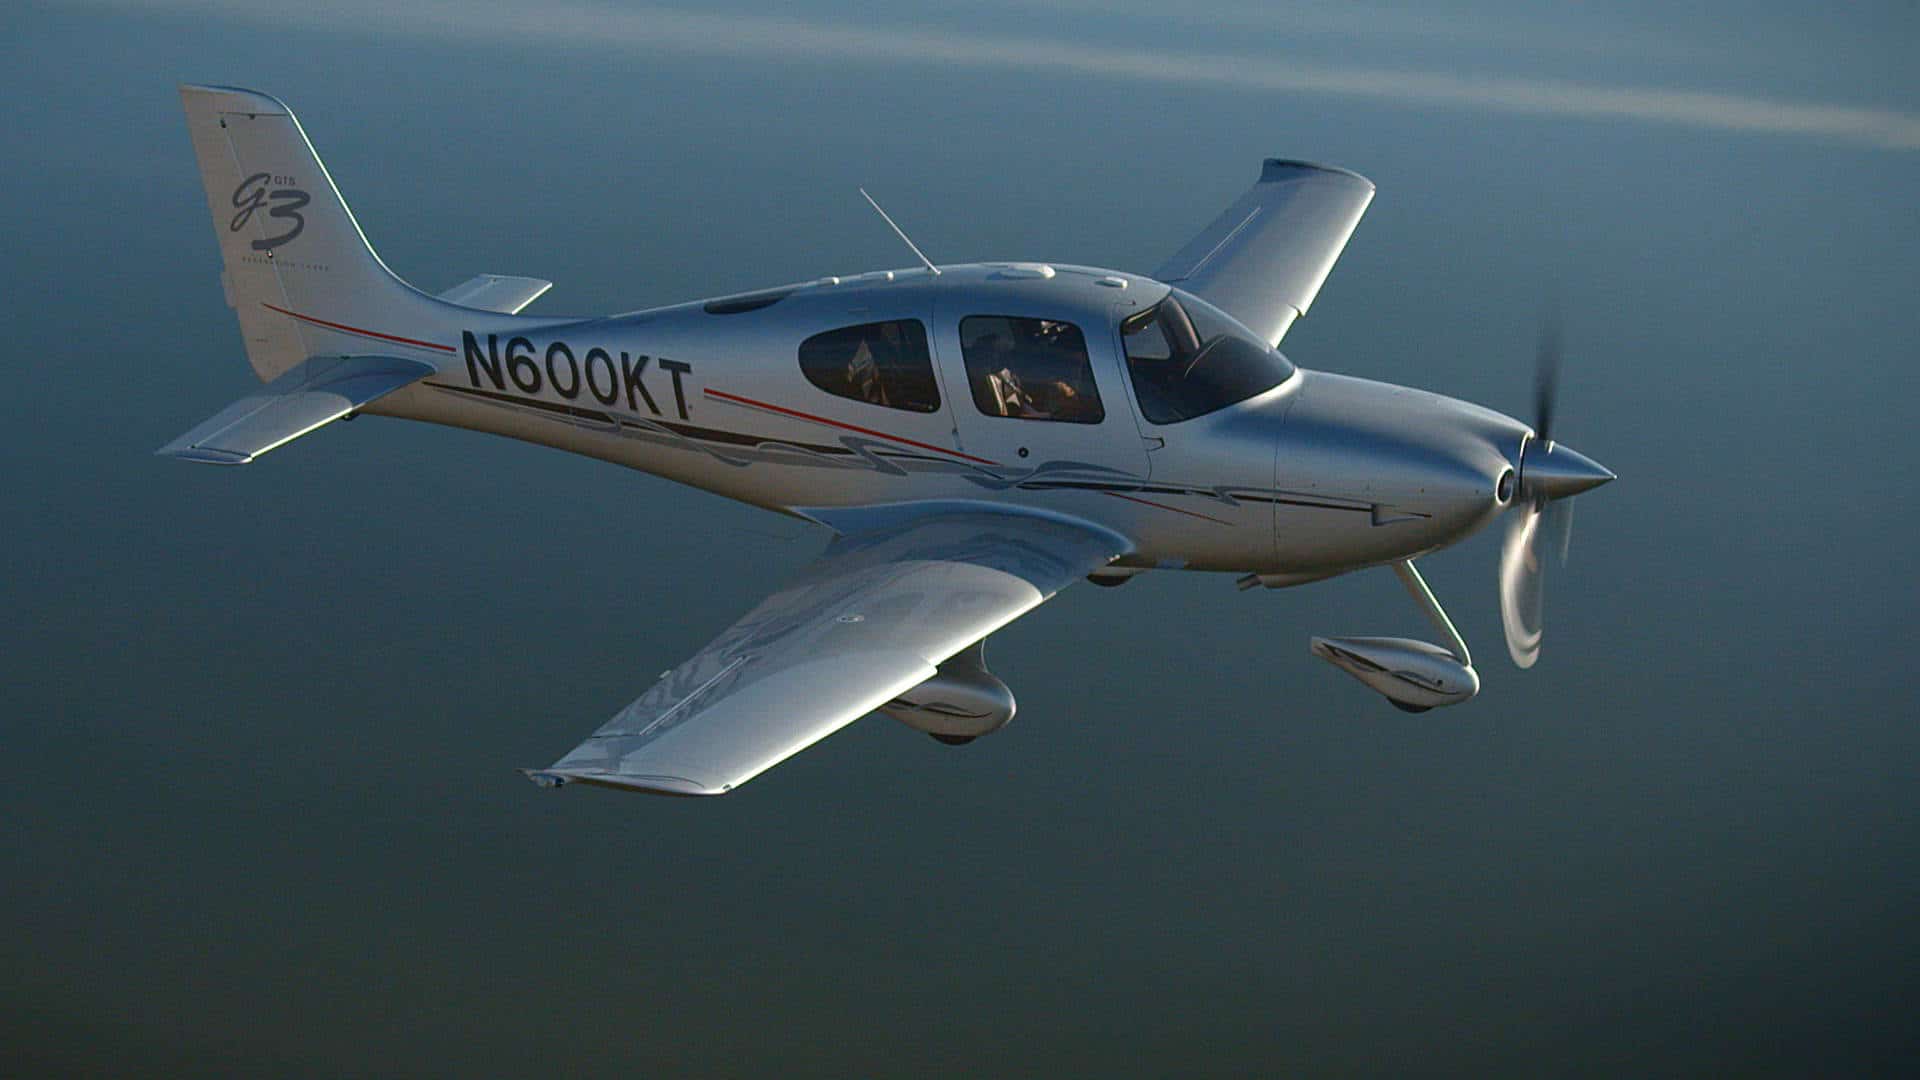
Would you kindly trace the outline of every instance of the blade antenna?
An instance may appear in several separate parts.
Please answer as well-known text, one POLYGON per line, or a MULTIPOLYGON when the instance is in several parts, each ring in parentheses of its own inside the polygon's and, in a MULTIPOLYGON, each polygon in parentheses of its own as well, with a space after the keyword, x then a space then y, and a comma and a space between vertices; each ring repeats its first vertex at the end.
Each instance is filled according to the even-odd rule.
POLYGON ((858 189, 862 196, 922 263, 937 277, 941 272, 932 262, 867 192, 863 187, 858 189))

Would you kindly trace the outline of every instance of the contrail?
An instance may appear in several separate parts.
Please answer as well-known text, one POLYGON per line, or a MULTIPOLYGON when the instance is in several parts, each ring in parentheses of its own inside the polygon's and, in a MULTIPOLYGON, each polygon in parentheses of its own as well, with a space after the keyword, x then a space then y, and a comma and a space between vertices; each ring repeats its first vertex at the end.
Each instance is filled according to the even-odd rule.
POLYGON ((467 38, 496 43, 542 43, 609 50, 662 49, 676 54, 1021 70, 1047 74, 1075 73, 1120 81, 1219 87, 1241 91, 1338 96, 1391 103, 1657 123, 1728 132, 1822 138, 1893 150, 1920 150, 1920 115, 1895 111, 1646 86, 1611 86, 1541 79, 1319 64, 1270 55, 1153 51, 967 34, 953 31, 857 27, 767 15, 714 15, 660 8, 616 9, 577 3, 530 5, 434 0, 393 4, 353 0, 321 6, 281 6, 261 0, 132 0, 132 8, 330 32, 358 25, 435 40, 467 38))

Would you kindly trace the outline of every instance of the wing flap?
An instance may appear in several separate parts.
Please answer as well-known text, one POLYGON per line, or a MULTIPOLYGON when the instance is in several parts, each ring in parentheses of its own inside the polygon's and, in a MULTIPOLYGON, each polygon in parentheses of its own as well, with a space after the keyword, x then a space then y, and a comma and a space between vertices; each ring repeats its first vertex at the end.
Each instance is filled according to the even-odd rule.
POLYGON ((1374 184, 1355 173, 1308 163, 1270 159, 1263 164, 1261 180, 1152 274, 1156 279, 1191 291, 1224 310, 1277 346, 1295 318, 1306 313, 1374 196, 1374 184))
POLYGON ((333 356, 308 359, 156 451, 160 455, 216 464, 246 464, 260 455, 316 429, 390 393, 435 373, 434 366, 420 361, 382 356, 333 356))
POLYGON ((508 314, 516 314, 553 287, 551 282, 535 278, 500 275, 480 274, 439 294, 438 299, 465 307, 508 314))
POLYGON ((547 786, 578 782, 666 794, 707 795, 724 793, 933 676, 938 664, 1044 601, 1060 588, 1125 552, 1125 542, 1101 530, 1058 520, 994 511, 971 511, 916 518, 886 531, 838 538, 794 583, 771 596, 548 769, 527 771, 530 779, 547 786))

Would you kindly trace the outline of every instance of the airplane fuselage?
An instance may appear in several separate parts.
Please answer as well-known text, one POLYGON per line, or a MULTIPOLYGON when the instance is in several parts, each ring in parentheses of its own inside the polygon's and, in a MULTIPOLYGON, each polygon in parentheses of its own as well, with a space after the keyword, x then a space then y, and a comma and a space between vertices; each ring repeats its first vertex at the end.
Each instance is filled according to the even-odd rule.
POLYGON ((1463 539, 1505 508, 1501 477, 1511 476, 1529 428, 1496 412, 1422 391, 1302 369, 1247 399, 1189 419, 1154 424, 1144 413, 1119 330, 1125 319, 1166 299, 1169 287, 1135 274, 1068 266, 984 264, 944 268, 885 271, 603 318, 557 319, 471 313, 456 339, 410 342, 372 328, 317 327, 343 337, 339 350, 400 347, 434 364, 439 373, 364 410, 506 435, 625 465, 751 504, 833 524, 868 507, 945 501, 1008 504, 1104 524, 1137 544, 1119 566, 1253 572, 1278 585, 1410 557, 1463 539), (975 318, 1045 321, 1077 329, 1084 345, 1096 400, 1074 422, 994 414, 971 387, 961 324, 975 318), (816 386, 800 364, 801 345, 838 330, 904 323, 923 326, 934 382, 911 407, 862 400, 816 386))

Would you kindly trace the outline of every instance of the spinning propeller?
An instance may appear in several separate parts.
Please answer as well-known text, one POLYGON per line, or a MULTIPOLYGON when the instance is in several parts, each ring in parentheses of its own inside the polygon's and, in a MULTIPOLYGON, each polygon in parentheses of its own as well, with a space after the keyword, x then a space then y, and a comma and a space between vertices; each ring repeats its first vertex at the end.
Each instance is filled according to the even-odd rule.
POLYGON ((1499 591, 1504 632, 1512 659, 1521 668, 1530 668, 1537 660, 1542 640, 1542 580, 1545 551, 1555 550, 1564 566, 1569 547, 1572 506, 1568 498, 1615 479, 1615 474, 1590 459, 1552 440, 1552 426, 1556 409, 1562 348, 1558 319, 1549 319, 1542 332, 1536 356, 1534 435, 1524 443, 1517 476, 1513 511, 1501 553, 1499 591))

